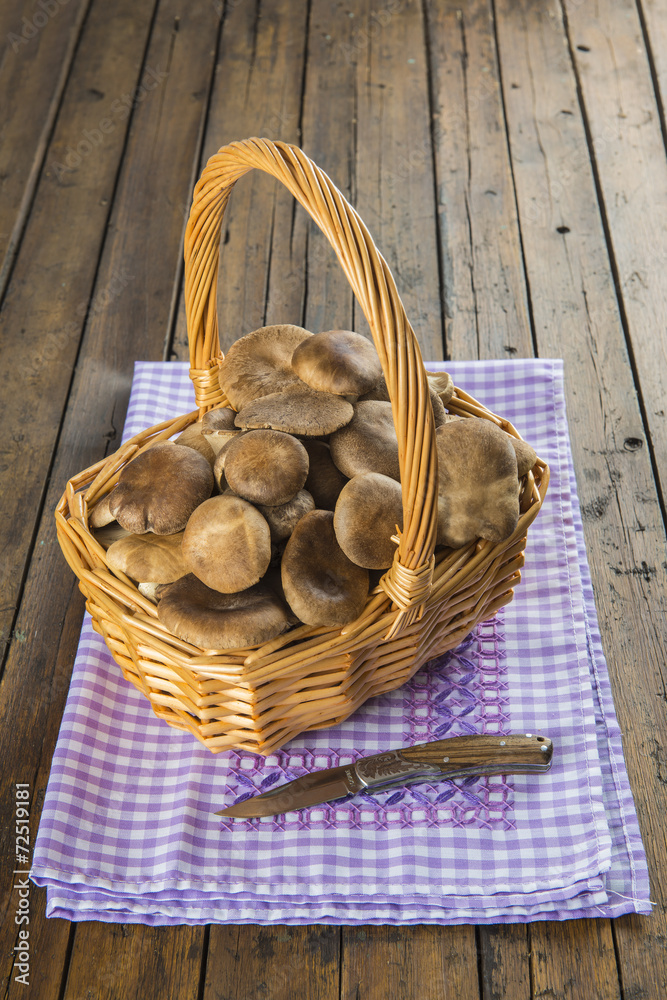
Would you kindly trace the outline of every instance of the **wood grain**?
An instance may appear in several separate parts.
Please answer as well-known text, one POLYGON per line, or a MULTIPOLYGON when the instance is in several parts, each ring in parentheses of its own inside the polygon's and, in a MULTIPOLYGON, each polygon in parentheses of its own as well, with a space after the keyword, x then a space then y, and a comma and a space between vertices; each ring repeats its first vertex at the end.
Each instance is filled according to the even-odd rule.
POLYGON ((422 1000, 478 1000, 479 991, 474 927, 440 927, 417 925, 410 928, 382 926, 351 927, 345 939, 340 1000, 385 1000, 389 997, 413 997, 422 1000))
POLYGON ((568 13, 569 40, 581 88, 617 278, 632 358, 641 386, 641 402, 655 459, 655 468, 664 501, 667 494, 667 409, 665 405, 665 373, 667 369, 667 293, 663 276, 667 262, 667 161, 660 117, 662 108, 657 102, 636 5, 628 0, 600 0, 594 11, 585 13, 575 5, 568 13))
MULTIPOLYGON (((0 105, 3 109, 2 140, 0 147, 0 294, 4 291, 14 257, 20 242, 44 159, 45 153, 85 17, 90 6, 90 0, 70 0, 65 7, 56 2, 39 6, 31 0, 20 3, 5 4, 0 15, 0 36, 6 43, 4 57, 0 62, 0 105)), ((91 93, 91 104, 96 100, 91 93)))
MULTIPOLYGON (((8 642, 24 573, 74 366, 85 316, 89 308, 93 283, 127 127, 127 114, 123 118, 121 95, 135 91, 154 0, 122 0, 112 10, 99 4, 88 19, 47 156, 47 168, 42 176, 0 317, 0 344, 3 356, 0 385, 3 400, 0 499, 5 516, 0 532, 4 557, 0 569, 0 590, 3 596, 0 618, 0 639, 3 649, 8 642), (99 149, 83 136, 104 121, 109 120, 112 131, 103 133, 99 149), (89 154, 68 162, 68 147, 88 141, 89 154), (111 109, 117 99, 119 103, 116 114, 111 109), (91 99, 91 91, 104 96, 91 99)), ((117 297, 132 279, 126 264, 98 288, 98 296, 117 297)))
POLYGON ((268 927, 246 926, 224 926, 212 928, 206 967, 206 977, 202 1000, 291 1000, 298 995, 313 1000, 339 1000, 339 928, 324 925, 298 927, 286 926, 268 927))
POLYGON ((433 98, 433 138, 438 199, 437 207, 441 252, 448 355, 457 359, 531 357, 533 352, 524 269, 496 55, 492 8, 489 0, 476 0, 468 4, 432 2, 427 5, 429 60, 433 98))
MULTIPOLYGON (((579 112, 576 81, 567 48, 553 22, 559 11, 542 12, 529 3, 503 2, 498 5, 498 34, 505 79, 506 106, 523 241, 531 289, 541 289, 532 299, 538 348, 544 356, 564 356, 568 416, 588 554, 607 661, 624 742, 625 756, 649 859, 653 897, 659 904, 643 931, 654 939, 649 965, 644 967, 633 953, 637 934, 624 934, 625 923, 617 920, 614 931, 621 967, 633 966, 633 987, 651 997, 657 983, 665 980, 664 851, 663 818, 667 802, 660 761, 667 736, 664 709, 665 616, 665 571, 667 553, 661 511, 616 296, 602 217, 596 203, 595 182, 583 120, 579 112)), ((556 948, 555 928, 531 927, 532 948, 556 948)), ((594 938, 604 946, 599 963, 615 961, 603 938, 594 938)))

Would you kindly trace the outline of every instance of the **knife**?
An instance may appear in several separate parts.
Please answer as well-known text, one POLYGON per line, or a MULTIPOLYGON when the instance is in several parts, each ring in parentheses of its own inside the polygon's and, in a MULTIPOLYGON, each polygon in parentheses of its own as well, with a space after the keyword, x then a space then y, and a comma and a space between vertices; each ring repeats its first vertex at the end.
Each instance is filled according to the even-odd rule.
POLYGON ((508 735, 474 735, 454 737, 415 745, 361 758, 354 763, 312 772, 269 791, 246 799, 216 813, 221 817, 252 818, 270 816, 317 805, 354 794, 366 789, 376 789, 390 785, 403 785, 418 781, 513 773, 539 773, 549 771, 553 754, 552 741, 546 737, 529 733, 508 735))

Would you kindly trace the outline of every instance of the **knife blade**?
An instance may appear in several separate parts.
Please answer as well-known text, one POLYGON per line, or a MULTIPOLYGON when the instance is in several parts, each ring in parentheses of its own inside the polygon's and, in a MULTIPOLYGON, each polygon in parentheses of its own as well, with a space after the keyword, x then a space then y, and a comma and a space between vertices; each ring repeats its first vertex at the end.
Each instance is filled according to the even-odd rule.
POLYGON ((366 789, 376 789, 391 785, 404 785, 418 781, 513 773, 539 773, 548 771, 552 763, 553 743, 548 737, 528 734, 458 736, 419 744, 361 758, 352 764, 315 771, 271 790, 245 799, 214 814, 226 817, 253 818, 277 815, 339 799, 366 789))

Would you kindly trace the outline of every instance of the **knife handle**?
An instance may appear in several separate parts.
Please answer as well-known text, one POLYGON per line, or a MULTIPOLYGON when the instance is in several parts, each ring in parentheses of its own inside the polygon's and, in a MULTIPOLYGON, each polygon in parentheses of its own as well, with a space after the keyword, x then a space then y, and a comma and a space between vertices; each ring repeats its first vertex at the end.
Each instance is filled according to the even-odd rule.
POLYGON ((366 787, 376 787, 401 781, 408 782, 431 776, 452 778, 473 775, 488 775, 514 773, 545 772, 551 766, 553 747, 551 739, 531 734, 509 735, 470 735, 429 742, 364 758, 356 762, 355 771, 366 787))
POLYGON ((453 771, 457 774, 493 774, 543 772, 549 769, 553 755, 553 745, 551 740, 544 736, 529 734, 519 734, 475 735, 449 738, 404 748, 398 752, 406 762, 439 767, 443 776, 453 776, 453 771))

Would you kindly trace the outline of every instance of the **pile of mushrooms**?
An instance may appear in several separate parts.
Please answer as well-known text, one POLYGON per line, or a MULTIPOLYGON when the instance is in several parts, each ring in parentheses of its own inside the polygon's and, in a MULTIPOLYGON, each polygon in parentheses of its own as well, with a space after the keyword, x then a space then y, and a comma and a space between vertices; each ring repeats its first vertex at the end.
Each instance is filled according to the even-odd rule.
MULTIPOLYGON (((209 411, 175 440, 152 445, 122 469, 117 485, 91 512, 90 523, 106 546, 108 567, 136 581, 142 594, 157 603, 158 619, 176 636, 206 650, 242 648, 269 641, 296 624, 338 627, 358 618, 379 575, 392 565, 397 529, 403 528, 398 446, 389 398, 378 356, 370 340, 348 330, 314 334, 297 326, 283 325, 258 329, 234 343, 219 368, 220 385, 231 406, 209 411)), ((449 375, 429 376, 439 466, 438 545, 456 549, 480 538, 499 543, 515 531, 519 515, 520 480, 537 460, 533 450, 486 419, 454 417, 444 409, 454 390, 449 375)))

